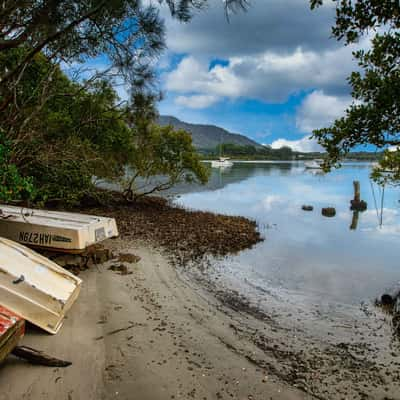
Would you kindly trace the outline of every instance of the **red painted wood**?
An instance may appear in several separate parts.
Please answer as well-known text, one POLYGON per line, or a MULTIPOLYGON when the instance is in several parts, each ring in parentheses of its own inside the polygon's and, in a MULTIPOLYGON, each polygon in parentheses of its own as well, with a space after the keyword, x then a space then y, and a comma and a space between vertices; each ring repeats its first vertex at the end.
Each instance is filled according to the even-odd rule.
MULTIPOLYGON (((23 319, 6 308, 0 305, 0 338, 10 330, 21 321, 23 321, 23 319)), ((24 334, 25 326, 24 322, 21 329, 17 333, 21 338, 24 334)))

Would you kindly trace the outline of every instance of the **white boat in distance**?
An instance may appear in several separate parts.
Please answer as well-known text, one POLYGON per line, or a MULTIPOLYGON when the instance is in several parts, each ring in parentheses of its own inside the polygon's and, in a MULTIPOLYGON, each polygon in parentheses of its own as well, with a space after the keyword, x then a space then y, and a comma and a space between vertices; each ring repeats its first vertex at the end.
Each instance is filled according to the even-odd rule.
POLYGON ((325 160, 320 159, 317 159, 313 160, 304 162, 305 168, 312 169, 322 169, 322 165, 324 161, 325 160))
POLYGON ((214 168, 225 168, 233 166, 233 162, 227 157, 221 157, 217 160, 213 160, 210 165, 214 168))
POLYGON ((75 253, 83 252, 87 247, 109 238, 119 236, 115 219, 77 213, 50 211, 26 208, 4 205, 0 205, 0 236, 34 247, 46 248, 50 250, 54 250, 75 253))
POLYGON ((80 279, 55 263, 24 246, 7 239, 0 238, 0 301, 1 305, 23 318, 52 334, 58 333, 65 315, 79 294, 81 283, 80 279))

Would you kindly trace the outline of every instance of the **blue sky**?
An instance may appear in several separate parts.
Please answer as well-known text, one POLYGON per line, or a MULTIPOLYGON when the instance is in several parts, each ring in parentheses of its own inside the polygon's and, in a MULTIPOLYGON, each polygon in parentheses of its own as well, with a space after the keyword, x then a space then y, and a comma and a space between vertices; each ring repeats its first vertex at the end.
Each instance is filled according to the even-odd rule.
POLYGON ((310 11, 308 0, 252 0, 248 12, 232 15, 229 24, 225 17, 222 0, 211 0, 208 8, 196 14, 190 23, 180 23, 170 17, 166 9, 161 11, 166 23, 167 50, 158 62, 159 79, 165 98, 159 105, 159 113, 175 116, 187 122, 216 124, 233 132, 244 134, 261 143, 270 144, 274 147, 288 145, 297 150, 306 151, 319 150, 318 144, 308 139, 312 130, 328 125, 336 118, 341 116, 351 101, 350 92, 346 79, 356 66, 351 53, 355 48, 345 46, 331 38, 331 27, 334 21, 334 6, 328 0, 323 7, 315 11, 310 11))

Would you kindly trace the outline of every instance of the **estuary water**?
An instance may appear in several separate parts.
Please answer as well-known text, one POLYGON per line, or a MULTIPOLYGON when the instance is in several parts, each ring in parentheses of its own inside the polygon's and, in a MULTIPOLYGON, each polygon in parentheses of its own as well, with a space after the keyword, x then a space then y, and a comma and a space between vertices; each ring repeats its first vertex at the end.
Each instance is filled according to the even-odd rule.
POLYGON ((331 309, 333 304, 340 308, 341 305, 356 307, 365 304, 372 305, 374 300, 388 290, 400 289, 400 188, 387 187, 383 190, 370 181, 371 163, 345 163, 342 168, 327 174, 305 168, 302 162, 236 162, 230 169, 213 169, 209 183, 205 187, 195 186, 182 188, 176 202, 188 208, 249 217, 256 220, 265 240, 251 249, 221 260, 214 260, 215 274, 222 275, 230 287, 257 298, 260 303, 267 298, 286 303, 301 304, 307 307, 317 304, 324 304, 331 309), (361 197, 369 204, 366 212, 355 213, 350 210, 350 201, 353 196, 353 179, 361 182, 361 197), (336 207, 336 216, 329 218, 321 215, 321 207, 336 207), (302 205, 313 205, 314 211, 302 211, 302 205))

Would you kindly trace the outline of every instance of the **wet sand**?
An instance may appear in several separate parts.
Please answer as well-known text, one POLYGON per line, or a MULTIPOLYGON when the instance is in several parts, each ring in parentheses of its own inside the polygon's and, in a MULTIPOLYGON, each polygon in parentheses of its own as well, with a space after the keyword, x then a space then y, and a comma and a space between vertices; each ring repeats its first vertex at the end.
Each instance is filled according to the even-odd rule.
POLYGON ((288 300, 294 295, 279 295, 265 288, 256 288, 263 293, 256 299, 253 292, 246 295, 243 284, 236 282, 232 285, 228 274, 215 271, 215 263, 211 263, 203 269, 193 268, 186 270, 188 282, 196 282, 197 286, 218 300, 215 306, 232 316, 231 327, 237 336, 254 344, 258 350, 251 353, 245 351, 241 348, 231 348, 235 352, 240 354, 255 365, 263 368, 289 385, 300 389, 317 399, 400 399, 399 385, 400 381, 400 342, 392 327, 390 316, 372 305, 360 307, 326 303, 322 298, 317 306, 297 296, 298 304, 288 300))
POLYGON ((32 366, 11 356, 0 369, 0 400, 23 399, 127 399, 150 400, 183 399, 303 399, 310 398, 303 392, 287 385, 264 369, 247 360, 237 349, 250 354, 260 352, 252 343, 237 336, 232 326, 232 317, 215 307, 213 300, 189 285, 177 275, 177 271, 160 252, 149 246, 130 241, 116 239, 107 243, 117 252, 131 252, 140 256, 141 260, 135 264, 126 264, 133 274, 121 275, 108 269, 110 262, 82 272, 83 285, 81 294, 71 310, 59 334, 52 336, 30 327, 22 343, 43 350, 55 356, 72 361, 73 365, 65 369, 32 366))

